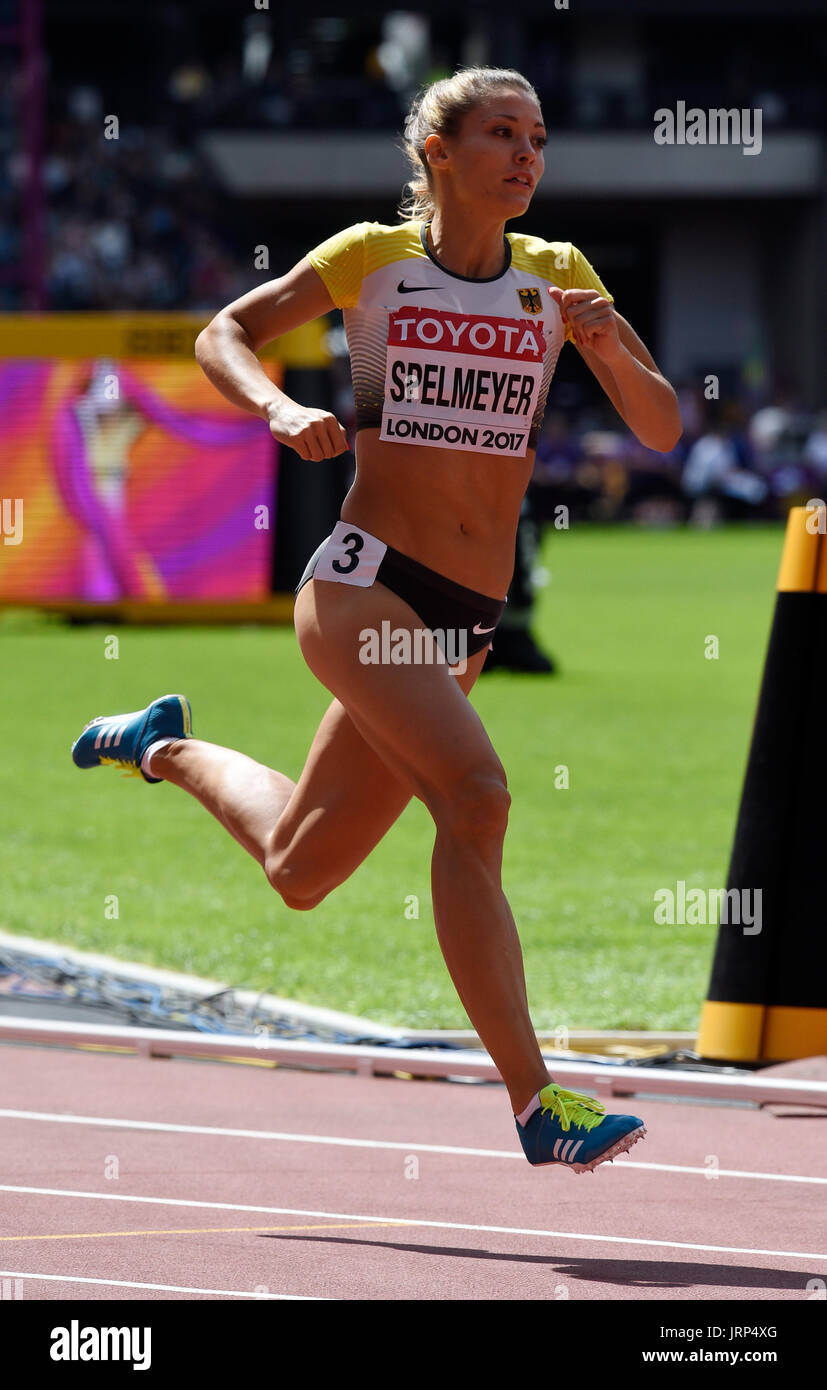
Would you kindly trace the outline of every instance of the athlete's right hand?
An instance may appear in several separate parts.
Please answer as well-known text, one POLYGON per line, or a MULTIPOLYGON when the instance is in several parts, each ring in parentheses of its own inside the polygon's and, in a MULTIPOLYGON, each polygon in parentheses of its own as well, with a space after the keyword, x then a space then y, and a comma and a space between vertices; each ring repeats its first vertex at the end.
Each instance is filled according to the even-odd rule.
POLYGON ((335 416, 326 411, 281 401, 267 407, 267 416, 271 433, 280 443, 293 450, 302 458, 309 461, 318 461, 341 454, 350 448, 345 431, 335 416))

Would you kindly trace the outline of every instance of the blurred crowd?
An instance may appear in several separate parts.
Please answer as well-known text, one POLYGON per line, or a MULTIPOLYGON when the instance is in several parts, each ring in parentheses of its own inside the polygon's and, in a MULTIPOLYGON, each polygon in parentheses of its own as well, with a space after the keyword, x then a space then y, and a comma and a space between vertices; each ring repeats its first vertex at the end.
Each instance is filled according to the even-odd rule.
POLYGON ((591 409, 567 412, 552 408, 547 412, 539 441, 531 490, 537 518, 554 523, 562 504, 571 518, 632 521, 642 525, 665 526, 686 523, 707 528, 725 521, 776 519, 785 515, 790 505, 802 505, 812 498, 827 499, 827 411, 814 414, 801 409, 792 399, 767 396, 762 402, 706 400, 702 386, 688 383, 676 387, 685 431, 676 448, 666 455, 644 448, 628 430, 609 425, 591 409))
POLYGON ((50 309, 214 309, 250 289, 250 276, 240 269, 237 251, 228 240, 219 213, 221 202, 218 190, 198 155, 169 128, 128 123, 120 127, 117 140, 105 138, 102 96, 94 87, 77 87, 69 94, 65 114, 54 123, 46 165, 48 196, 47 301, 50 309))
MULTIPOLYGON (((335 17, 279 16, 257 10, 236 16, 231 25, 205 9, 196 27, 185 5, 170 0, 166 25, 159 28, 156 63, 148 77, 145 55, 119 43, 101 83, 77 77, 59 39, 69 31, 48 32, 46 166, 48 280, 46 308, 212 308, 250 287, 249 275, 241 284, 221 191, 198 153, 200 133, 209 128, 401 131, 410 98, 419 87, 469 63, 513 62, 535 83, 551 130, 651 127, 652 112, 679 92, 688 104, 760 106, 764 126, 822 128, 827 120, 819 43, 793 56, 774 47, 770 30, 756 29, 747 42, 736 18, 723 16, 710 46, 702 26, 659 22, 644 26, 609 20, 596 36, 574 16, 570 25, 530 23, 516 11, 498 17, 495 29, 484 8, 461 17, 401 11, 335 17), (119 139, 105 139, 102 119, 113 110, 121 114, 119 139)), ((10 51, 0 50, 0 310, 21 307, 19 279, 22 163, 18 133, 22 75, 10 51)))
MULTIPOLYGON (((233 219, 227 219, 220 188, 191 140, 171 122, 151 124, 122 119, 116 130, 104 120, 110 114, 98 87, 78 84, 50 94, 49 121, 43 170, 45 203, 45 310, 214 310, 252 288, 249 249, 233 244, 233 219)), ((24 160, 12 137, 13 75, 0 67, 0 86, 6 78, 5 97, 0 92, 0 310, 12 311, 23 306, 21 224, 24 160)))
POLYGON ((463 23, 403 10, 386 12, 366 25, 358 16, 296 20, 276 39, 268 18, 251 14, 243 23, 237 55, 194 53, 172 68, 165 96, 177 106, 179 117, 196 125, 254 128, 400 129, 412 94, 421 86, 470 63, 514 65, 534 83, 551 129, 626 129, 651 127, 653 110, 673 103, 676 89, 688 106, 761 108, 764 127, 823 127, 827 118, 823 101, 823 53, 780 50, 769 31, 752 30, 747 38, 739 20, 724 17, 713 44, 698 25, 651 24, 645 35, 624 17, 620 23, 607 20, 600 33, 550 21, 547 29, 518 13, 497 13, 496 27, 480 13, 469 12, 463 23))

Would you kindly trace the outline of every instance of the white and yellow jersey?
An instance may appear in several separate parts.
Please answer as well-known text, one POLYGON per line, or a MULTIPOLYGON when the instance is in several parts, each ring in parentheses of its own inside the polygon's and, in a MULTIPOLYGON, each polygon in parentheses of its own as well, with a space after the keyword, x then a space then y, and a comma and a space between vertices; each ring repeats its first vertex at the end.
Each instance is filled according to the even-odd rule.
POLYGON ((520 457, 535 448, 553 372, 565 338, 572 336, 548 290, 590 287, 612 300, 587 258, 568 242, 550 242, 524 233, 505 233, 506 266, 498 275, 485 279, 470 279, 443 268, 427 245, 426 224, 413 220, 394 226, 363 221, 337 233, 306 254, 342 313, 350 352, 357 429, 379 426, 383 440, 520 457))

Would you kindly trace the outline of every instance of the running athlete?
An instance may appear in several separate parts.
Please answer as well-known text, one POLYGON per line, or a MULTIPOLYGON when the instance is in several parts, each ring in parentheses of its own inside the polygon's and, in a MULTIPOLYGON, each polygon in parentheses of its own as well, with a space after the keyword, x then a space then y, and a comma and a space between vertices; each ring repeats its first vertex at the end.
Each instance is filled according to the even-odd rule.
POLYGON ((412 103, 405 137, 415 176, 399 226, 362 222, 328 238, 281 277, 249 292, 219 312, 199 336, 195 354, 208 377, 229 400, 267 421, 273 436, 311 464, 349 449, 346 433, 333 414, 289 399, 268 380, 255 355, 265 344, 317 317, 343 309, 357 406, 356 475, 333 532, 312 556, 296 591, 294 623, 302 656, 332 697, 297 783, 235 751, 192 738, 190 705, 184 696, 164 696, 137 713, 94 719, 72 748, 80 767, 118 763, 151 782, 168 781, 197 798, 256 860, 289 908, 310 910, 353 873, 416 795, 433 817, 432 898, 439 944, 461 1002, 506 1085, 523 1149, 530 1163, 588 1171, 631 1147, 646 1131, 637 1116, 608 1114, 594 1097, 562 1089, 548 1074, 529 1016, 520 942, 501 884, 501 861, 510 801, 505 770, 468 696, 484 663, 512 579, 518 514, 531 473, 549 383, 564 340, 572 341, 628 426, 647 447, 668 452, 682 433, 676 395, 580 250, 570 244, 503 230, 507 222, 526 213, 544 167, 545 130, 537 94, 521 73, 474 67, 432 84, 412 103), (390 631, 395 644, 390 653, 379 638, 390 631))

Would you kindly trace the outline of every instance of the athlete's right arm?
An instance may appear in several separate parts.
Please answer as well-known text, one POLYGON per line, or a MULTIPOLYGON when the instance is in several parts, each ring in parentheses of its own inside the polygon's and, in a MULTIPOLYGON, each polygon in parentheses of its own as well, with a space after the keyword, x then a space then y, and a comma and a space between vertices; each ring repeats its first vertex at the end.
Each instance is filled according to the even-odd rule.
POLYGON ((281 392, 267 376, 255 354, 266 344, 300 326, 336 309, 323 280, 305 257, 283 276, 257 287, 219 311, 196 338, 195 355, 206 375, 221 393, 234 404, 267 420, 275 438, 305 459, 316 461, 341 454, 350 447, 343 427, 330 412, 300 405, 281 392))

